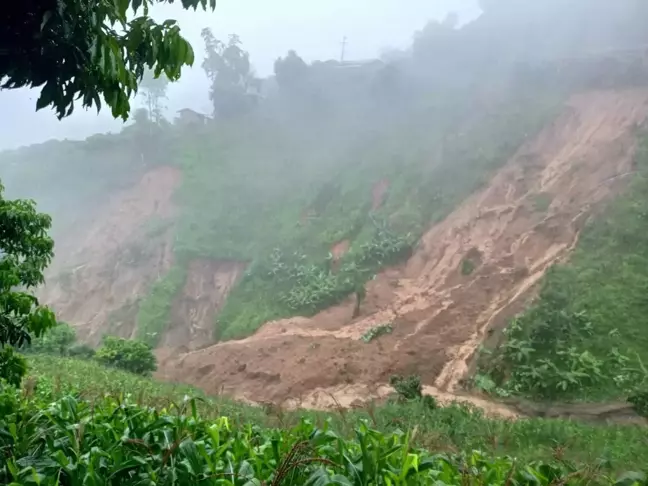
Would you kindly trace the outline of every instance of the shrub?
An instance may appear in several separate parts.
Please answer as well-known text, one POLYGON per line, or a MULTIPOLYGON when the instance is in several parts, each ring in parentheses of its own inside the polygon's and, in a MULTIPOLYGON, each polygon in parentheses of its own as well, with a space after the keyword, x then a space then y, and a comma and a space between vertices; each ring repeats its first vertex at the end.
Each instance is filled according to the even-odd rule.
POLYGON ((148 375, 157 369, 156 360, 150 345, 138 340, 130 340, 122 338, 110 336, 106 336, 103 340, 102 345, 95 353, 96 359, 105 364, 138 374, 143 375, 148 375))
POLYGON ((377 338, 383 335, 387 334, 391 334, 393 331, 393 327, 391 323, 386 323, 388 324, 383 324, 372 327, 368 331, 363 334, 362 339, 366 344, 377 338))
POLYGON ((390 378, 390 384, 393 386, 400 398, 407 400, 420 399, 422 398, 422 387, 420 377, 415 375, 412 375, 408 377, 404 377, 397 375, 395 375, 390 378))
POLYGON ((23 356, 15 352, 13 347, 6 345, 0 349, 0 378, 4 379, 9 384, 17 387, 20 386, 21 381, 26 372, 27 368, 26 362, 23 356))
POLYGON ((67 323, 59 322, 56 326, 52 328, 40 337, 34 338, 29 346, 26 350, 32 352, 66 355, 69 349, 76 340, 76 332, 74 328, 67 323))
POLYGON ((627 399, 628 402, 632 404, 635 411, 640 415, 648 418, 648 392, 644 391, 636 392, 627 399))
POLYGON ((88 359, 95 357, 95 350, 90 346, 85 344, 76 345, 71 347, 67 350, 67 355, 71 357, 75 357, 79 358, 88 359))

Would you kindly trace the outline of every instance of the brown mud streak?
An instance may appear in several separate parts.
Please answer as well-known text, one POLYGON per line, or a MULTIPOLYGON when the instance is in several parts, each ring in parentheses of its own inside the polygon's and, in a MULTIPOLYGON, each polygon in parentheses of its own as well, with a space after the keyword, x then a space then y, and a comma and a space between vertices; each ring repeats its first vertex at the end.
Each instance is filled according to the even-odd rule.
POLYGON ((213 335, 215 318, 231 289, 242 275, 247 265, 240 262, 205 260, 194 260, 189 263, 186 281, 182 290, 174 300, 171 311, 171 325, 163 337, 161 346, 168 347, 180 344, 190 349, 196 349, 214 342, 213 335))
POLYGON ((170 223, 175 213, 172 196, 181 179, 180 171, 170 167, 157 167, 147 172, 134 187, 114 194, 109 201, 94 218, 94 223, 89 227, 80 229, 71 236, 75 244, 63 241, 57 243, 58 251, 53 265, 48 273, 45 287, 39 290, 41 300, 52 306, 60 319, 78 327, 80 339, 96 344, 103 334, 108 332, 125 337, 133 337, 138 300, 147 294, 153 282, 169 270, 172 262, 172 237, 170 225, 153 236, 146 234, 146 223, 155 217, 160 224, 170 223))
POLYGON ((242 341, 220 343, 192 353, 160 352, 159 378, 187 382, 213 393, 222 392, 255 402, 270 401, 317 408, 335 408, 338 403, 348 406, 383 396, 390 375, 416 373, 440 401, 462 400, 486 409, 489 414, 516 416, 517 410, 458 393, 459 383, 470 366, 470 359, 490 328, 503 325, 519 308, 549 266, 565 258, 577 242, 582 225, 593 207, 619 190, 626 178, 616 176, 631 171, 635 144, 634 128, 643 122, 648 112, 648 90, 591 91, 572 97, 561 114, 535 138, 524 144, 493 178, 487 188, 469 197, 463 204, 425 234, 408 264, 382 273, 369 284, 362 316, 352 321, 353 299, 310 318, 299 317, 265 324, 258 333, 242 341), (365 331, 384 322, 393 322, 394 333, 366 344, 359 340, 365 331), (461 263, 466 255, 477 250, 481 258, 470 275, 462 275, 461 263))

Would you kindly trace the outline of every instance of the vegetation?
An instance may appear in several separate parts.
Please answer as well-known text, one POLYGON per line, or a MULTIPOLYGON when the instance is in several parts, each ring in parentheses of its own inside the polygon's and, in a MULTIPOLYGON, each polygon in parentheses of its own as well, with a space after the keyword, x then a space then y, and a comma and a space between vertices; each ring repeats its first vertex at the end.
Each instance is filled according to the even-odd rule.
POLYGON ((102 344, 97 350, 94 356, 99 361, 107 365, 122 369, 137 374, 144 375, 148 375, 157 369, 156 360, 151 348, 148 344, 142 342, 137 340, 132 340, 110 336, 104 336, 102 344))
POLYGON ((27 365, 24 357, 16 352, 12 346, 3 346, 0 350, 0 377, 10 385, 17 387, 19 386, 27 370, 27 365))
POLYGON ((170 314, 174 296, 183 284, 186 277, 186 271, 184 267, 175 265, 160 279, 154 284, 148 296, 139 305, 137 317, 137 337, 142 341, 154 347, 158 344, 164 332, 169 326, 171 317, 170 314))
MULTIPOLYGON (((296 125, 297 119, 279 123, 258 118, 218 125, 215 133, 190 139, 175 149, 175 159, 183 171, 183 180, 176 199, 183 211, 176 227, 176 252, 182 262, 195 258, 249 262, 248 271, 230 294, 215 324, 215 336, 221 339, 241 338, 255 331, 265 321, 298 314, 311 315, 342 300, 383 267, 407 257, 418 238, 430 223, 442 219, 454 206, 488 178, 488 174, 505 161, 526 136, 536 131, 557 109, 560 97, 543 98, 535 93, 533 98, 522 95, 509 105, 499 107, 460 136, 448 135, 458 128, 450 122, 451 104, 462 100, 435 100, 427 106, 422 104, 398 123, 369 127, 348 143, 344 124, 337 117, 296 125), (335 269, 329 253, 333 245, 345 239, 352 244, 335 269), (389 186, 381 205, 372 210, 372 190, 385 179, 389 186), (435 148, 445 142, 446 154, 440 159, 435 148), (325 148, 333 144, 339 148, 333 152, 325 148), (263 175, 250 179, 252 173, 263 175)), ((168 313, 162 300, 155 315, 168 313)), ((153 321, 166 322, 168 318, 156 317, 153 321)))
POLYGON ((472 274, 476 267, 475 263, 470 259, 468 258, 464 258, 461 263, 461 274, 465 276, 472 274))
MULTIPOLYGON (((399 446, 398 450, 420 455, 420 459, 430 456, 420 448, 450 459, 447 466, 450 471, 469 460, 475 454, 494 465, 474 473, 500 474, 494 464, 508 464, 500 480, 503 485, 514 461, 516 471, 548 471, 543 463, 569 474, 577 470, 592 475, 590 480, 605 481, 606 476, 620 477, 628 471, 645 470, 648 466, 648 451, 643 428, 632 425, 592 425, 569 421, 538 419, 527 419, 515 421, 486 419, 479 411, 460 406, 431 408, 419 399, 394 401, 360 410, 332 414, 308 411, 289 412, 274 408, 263 409, 236 403, 220 397, 206 397, 198 391, 186 387, 160 383, 93 362, 41 355, 29 355, 30 374, 22 396, 3 388, 1 407, 21 408, 23 414, 0 413, 1 429, 12 430, 8 423, 17 423, 16 434, 0 435, 3 448, 12 442, 15 459, 31 451, 43 457, 53 444, 67 448, 68 441, 46 441, 42 450, 25 449, 38 430, 46 437, 54 438, 78 429, 73 425, 88 421, 78 446, 85 450, 97 445, 96 453, 106 452, 106 467, 116 468, 116 462, 143 455, 144 461, 135 472, 145 474, 176 469, 178 474, 199 474, 209 467, 228 467, 218 461, 208 460, 201 454, 190 470, 183 461, 191 446, 180 446, 186 439, 200 450, 203 427, 218 429, 222 436, 233 439, 224 450, 232 450, 231 460, 266 461, 263 446, 249 457, 240 441, 251 432, 255 438, 254 445, 261 446, 266 438, 275 440, 281 453, 280 461, 271 462, 270 471, 257 479, 270 481, 294 444, 309 441, 318 436, 314 429, 327 431, 326 435, 353 451, 361 437, 354 430, 366 433, 366 426, 372 430, 367 438, 370 450, 376 451, 374 441, 388 440, 393 435, 408 442, 399 446), (133 432, 145 424, 149 425, 149 437, 134 433, 126 436, 121 432, 129 423, 133 432), (183 437, 170 453, 163 470, 160 466, 166 451, 179 437, 183 437), (159 446, 158 438, 164 431, 172 437, 165 445, 159 446), (114 430, 110 444, 104 442, 108 430, 114 430), (126 456, 115 457, 117 447, 124 448, 126 456), (147 447, 138 446, 138 438, 146 442, 147 447), (229 424, 230 431, 222 431, 223 423, 229 424), (87 415, 93 413, 89 403, 94 403, 94 419, 87 415), (202 418, 194 420, 194 412, 202 418), (124 420, 129 415, 133 421, 124 420)), ((351 474, 329 449, 318 449, 316 440, 309 456, 327 458, 343 466, 336 474, 351 474)), ((93 454, 74 454, 65 456, 83 472, 93 454)), ((35 463, 19 462, 18 472, 27 467, 61 467, 55 455, 52 462, 35 463)), ((466 484, 456 479, 449 479, 447 484, 466 484)), ((314 472, 307 467, 295 473, 314 472)), ((210 439, 206 438, 205 447, 210 451, 210 439)), ((316 467, 323 464, 309 463, 304 465, 316 467)), ((577 482, 577 474, 568 479, 577 482)), ((348 458, 360 457, 350 452, 348 458)))
POLYGON ((390 334, 394 331, 391 323, 386 323, 388 324, 383 324, 372 327, 368 331, 363 334, 362 339, 364 342, 368 343, 377 338, 381 336, 386 334, 390 334))
POLYGON ((64 356, 74 344, 77 338, 75 328, 65 323, 59 322, 53 327, 40 337, 33 339, 26 351, 34 353, 57 354, 64 356))
MULTIPOLYGON (((537 419, 493 420, 464 405, 441 407, 424 392, 418 376, 391 378, 397 396, 383 404, 333 414, 246 406, 185 387, 153 382, 147 377, 156 367, 153 350, 169 325, 172 302, 186 279, 190 261, 200 259, 246 262, 247 270, 215 322, 215 335, 222 340, 247 335, 268 319, 296 314, 312 314, 356 292, 359 307, 366 282, 381 268, 407 257, 424 229, 444 216, 481 184, 550 117, 571 87, 556 87, 553 67, 520 82, 511 27, 502 2, 484 2, 486 14, 476 27, 457 28, 456 17, 428 24, 416 37, 410 53, 385 67, 374 62, 351 75, 340 62, 306 64, 294 51, 276 62, 278 92, 261 103, 248 57, 235 35, 226 44, 203 32, 208 54, 203 65, 211 80, 214 121, 191 129, 163 123, 151 96, 147 119, 140 117, 120 134, 94 137, 84 143, 47 143, 31 152, 26 176, 13 168, 22 155, 10 154, 9 175, 32 191, 42 181, 51 202, 65 208, 86 198, 98 204, 117 187, 130 183, 160 160, 177 166, 184 176, 176 197, 179 219, 166 225, 174 234, 174 265, 137 304, 138 342, 107 336, 98 350, 77 346, 65 324, 42 336, 55 320, 27 291, 39 282, 52 253, 48 218, 36 213, 32 203, 0 200, 0 338, 0 483, 19 484, 614 484, 644 484, 645 476, 628 471, 648 470, 648 448, 643 427, 537 419), (47 179, 61 167, 72 168, 70 179, 90 180, 76 198, 57 197, 67 191, 47 179), (61 165, 41 168, 38 159, 53 151, 61 165), (15 353, 11 343, 31 350, 26 359, 15 353), (340 242, 350 243, 344 255, 331 255, 340 242), (100 154, 95 165, 86 162, 91 153, 100 154), (501 51, 484 54, 482 44, 501 51), (496 63, 505 74, 490 71, 496 63), (94 357, 82 360, 57 355, 94 357)), ((648 144, 638 156, 638 173, 629 192, 586 229, 573 261, 549 273, 535 305, 510 323, 501 346, 483 355, 476 385, 495 395, 525 394, 534 398, 628 398, 640 414, 646 414, 646 343, 641 330, 647 262, 645 228, 648 144)), ((77 94, 86 106, 99 105, 102 94, 116 116, 128 114, 130 97, 146 68, 173 81, 194 56, 173 22, 156 25, 145 13, 152 0, 99 1, 94 17, 80 2, 17 9, 3 28, 25 56, 0 69, 6 87, 44 84, 38 107, 54 105, 60 117, 70 113, 77 94), (128 8, 146 15, 126 21, 128 8)), ((552 29, 552 42, 544 42, 549 23, 530 18, 524 48, 555 55, 566 36, 585 51, 593 46, 577 41, 599 24, 552 29)), ((476 270, 480 260, 468 254, 460 269, 465 276, 476 270)), ((392 329, 389 323, 367 331, 367 342, 392 329)), ((535 209, 548 210, 550 199, 540 194, 535 209)), ((549 18, 564 21, 555 1, 549 18)), ((188 0, 182 6, 206 5, 206 1, 188 0)), ((128 252, 128 264, 136 264, 137 252, 128 252)))
POLYGON ((226 417, 205 421, 198 413, 195 400, 189 400, 178 409, 160 412, 124 401, 107 398, 93 405, 69 396, 39 409, 34 402, 21 399, 15 391, 9 389, 2 392, 0 403, 4 412, 0 421, 0 445, 6 464, 0 467, 0 482, 15 484, 161 484, 294 484, 317 485, 339 484, 350 485, 381 484, 557 484, 641 484, 645 478, 639 473, 627 474, 617 481, 597 467, 578 469, 566 462, 538 463, 518 467, 513 458, 493 459, 477 451, 467 455, 433 454, 411 447, 413 433, 383 433, 362 422, 355 427, 355 439, 346 439, 335 433, 327 421, 320 429, 306 419, 292 429, 269 429, 233 423, 226 417))
MULTIPOLYGON (((0 29, 0 50, 3 54, 0 64, 1 88, 43 87, 35 108, 53 107, 60 118, 70 115, 74 108, 74 101, 81 98, 83 106, 101 108, 101 96, 112 110, 113 116, 127 118, 130 110, 129 98, 136 90, 146 68, 153 69, 157 78, 163 72, 171 80, 178 80, 182 66, 193 64, 194 56, 191 46, 180 34, 180 30, 173 19, 158 24, 148 15, 149 7, 157 3, 173 3, 168 0, 99 0, 91 5, 82 0, 72 0, 64 3, 52 1, 22 3, 12 8, 0 29)), ((207 8, 208 0, 182 0, 183 8, 207 8)), ((209 7, 215 8, 215 0, 209 0, 209 7)))
POLYGON ((505 338, 501 345, 481 357, 482 372, 488 374, 498 389, 498 393, 523 395, 537 399, 592 401, 626 398, 631 395, 639 396, 647 390, 648 334, 642 331, 646 313, 643 291, 648 284, 648 245, 646 219, 648 212, 648 138, 644 135, 636 157, 636 172, 626 190, 584 228, 577 247, 567 264, 555 266, 546 275, 542 283, 539 296, 530 308, 511 321, 505 332, 505 338))
POLYGON ((38 285, 43 283, 43 272, 53 256, 53 241, 47 234, 51 220, 48 215, 36 213, 35 202, 27 200, 8 200, 3 197, 4 188, 0 185, 0 376, 12 383, 18 383, 25 371, 24 362, 13 350, 13 346, 19 347, 30 344, 32 336, 39 337, 55 324, 54 314, 47 308, 39 305, 38 299, 30 291, 38 285))
POLYGON ((165 75, 160 75, 157 79, 151 71, 144 72, 144 74, 139 86, 142 91, 141 94, 145 102, 146 110, 146 121, 152 122, 159 126, 164 118, 163 113, 164 107, 162 104, 162 100, 167 98, 166 93, 169 82, 165 75))

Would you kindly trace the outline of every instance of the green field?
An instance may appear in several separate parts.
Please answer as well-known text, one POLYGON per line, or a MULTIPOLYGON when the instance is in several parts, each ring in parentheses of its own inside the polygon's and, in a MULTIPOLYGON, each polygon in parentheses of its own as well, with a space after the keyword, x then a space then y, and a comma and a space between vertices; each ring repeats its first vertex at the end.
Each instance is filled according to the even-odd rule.
POLYGON ((564 420, 526 419, 516 421, 487 419, 480 411, 460 406, 431 409, 420 401, 405 403, 392 402, 359 410, 328 413, 307 411, 289 412, 274 407, 264 408, 244 405, 222 397, 207 397, 202 392, 188 387, 162 383, 125 372, 103 367, 95 362, 41 355, 29 357, 31 379, 26 380, 26 388, 36 386, 34 393, 43 400, 52 400, 72 394, 92 402, 106 395, 123 400, 159 408, 181 407, 186 397, 197 397, 196 404, 202 416, 208 418, 227 416, 234 423, 288 429, 296 427, 304 418, 321 428, 327 423, 343 437, 352 437, 358 424, 365 421, 373 428, 387 434, 399 431, 411 431, 411 446, 425 448, 432 452, 455 453, 470 453, 477 449, 490 456, 513 456, 521 462, 550 461, 557 455, 581 465, 593 465, 607 460, 607 467, 619 472, 629 469, 644 469, 648 467, 648 444, 645 439, 645 429, 634 425, 592 425, 564 420))

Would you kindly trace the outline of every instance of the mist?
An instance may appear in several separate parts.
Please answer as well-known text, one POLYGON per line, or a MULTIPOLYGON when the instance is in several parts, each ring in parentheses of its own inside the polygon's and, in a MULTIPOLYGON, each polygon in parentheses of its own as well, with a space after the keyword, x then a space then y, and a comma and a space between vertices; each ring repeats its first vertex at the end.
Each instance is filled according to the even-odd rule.
POLYGON ((244 274, 218 306, 214 336, 225 339, 247 336, 266 321, 293 315, 310 315, 342 300, 385 266, 409 257, 423 233, 484 184, 523 145, 560 113, 570 96, 594 90, 636 87, 645 81, 644 47, 648 37, 642 21, 648 8, 643 1, 557 1, 408 2, 407 6, 394 2, 315 2, 222 2, 213 14, 187 12, 167 5, 155 10, 156 19, 176 18, 197 52, 195 65, 174 85, 145 76, 127 124, 80 110, 61 123, 49 112, 33 113, 33 92, 1 92, 3 111, 3 146, 33 145, 0 153, 0 174, 8 197, 32 197, 53 219, 56 255, 49 282, 65 282, 63 318, 82 324, 88 315, 128 315, 129 326, 144 330, 182 318, 182 313, 171 315, 167 306, 197 263, 228 262, 244 274), (90 301, 82 289, 98 286, 90 301), (124 285, 123 296, 111 285, 124 285), (101 309, 84 308, 99 301, 101 309))
MULTIPOLYGON (((383 48, 405 48, 410 44, 413 31, 422 26, 423 19, 441 19, 451 10, 458 13, 463 21, 468 21, 480 14, 475 0, 447 0, 436 2, 412 0, 404 7, 397 2, 389 0, 376 2, 358 1, 351 4, 338 0, 309 4, 292 0, 280 0, 269 4, 260 0, 222 0, 214 12, 196 12, 183 10, 179 4, 153 6, 152 15, 158 22, 168 18, 177 19, 183 34, 192 44, 196 53, 195 67, 183 69, 181 80, 168 88, 168 116, 172 118, 179 109, 188 108, 207 113, 211 112, 208 94, 209 84, 200 65, 205 52, 200 33, 203 28, 211 27, 219 38, 226 39, 229 34, 236 33, 243 39, 256 73, 264 77, 272 74, 274 60, 292 49, 298 49, 302 57, 309 62, 316 60, 339 59, 343 37, 347 36, 346 59, 365 59, 377 57, 383 48)), ((78 107, 72 116, 60 121, 47 109, 35 113, 35 105, 39 90, 22 90, 0 91, 0 106, 4 114, 11 113, 11 121, 4 120, 0 132, 0 150, 56 139, 82 139, 94 133, 119 131, 124 125, 120 120, 114 120, 106 109, 97 116, 96 110, 86 111, 78 107)))

